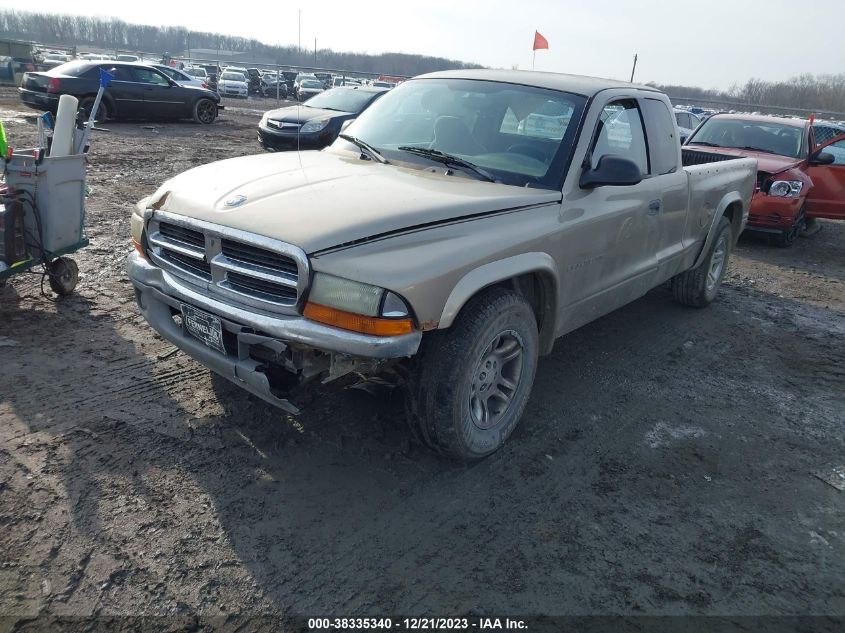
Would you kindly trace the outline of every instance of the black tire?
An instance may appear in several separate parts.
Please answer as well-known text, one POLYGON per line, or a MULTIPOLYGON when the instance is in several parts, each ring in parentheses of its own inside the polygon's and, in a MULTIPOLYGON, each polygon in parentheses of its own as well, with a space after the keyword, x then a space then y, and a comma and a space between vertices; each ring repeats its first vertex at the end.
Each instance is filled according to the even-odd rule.
POLYGON ((793 244, 804 228, 807 222, 803 205, 793 225, 790 229, 775 236, 773 240, 776 246, 783 248, 787 248, 793 245, 793 244))
POLYGON ((697 267, 679 274, 672 279, 672 290, 675 300, 684 305, 694 307, 704 307, 713 301, 718 293, 719 288, 728 266, 730 253, 733 243, 732 225, 729 219, 723 216, 720 220, 714 238, 702 263, 697 267))
POLYGON ((205 125, 212 124, 215 120, 217 116, 217 105, 213 100, 206 98, 200 98, 195 104, 193 110, 193 119, 196 123, 205 125))
POLYGON ((48 269, 49 280, 50 286, 54 293, 60 296, 66 296, 71 294, 77 285, 78 279, 78 268, 76 263, 71 259, 64 257, 60 257, 49 264, 48 269))
POLYGON ((425 335, 420 351, 412 360, 408 381, 408 419, 413 433, 424 444, 442 454, 464 460, 479 459, 492 453, 502 446, 522 417, 535 377, 538 352, 537 320, 530 305, 522 296, 503 288, 492 288, 471 299, 450 328, 425 335))
POLYGON ((784 231, 772 237, 775 245, 781 248, 787 248, 792 246, 798 235, 799 231, 798 227, 793 227, 787 231, 784 231))
MULTIPOLYGON (((78 104, 78 110, 83 113, 84 121, 87 122, 95 101, 95 96, 89 96, 81 99, 78 104)), ((95 121, 101 123, 106 122, 111 115, 108 105, 104 99, 102 99, 98 107, 98 112, 95 121)))

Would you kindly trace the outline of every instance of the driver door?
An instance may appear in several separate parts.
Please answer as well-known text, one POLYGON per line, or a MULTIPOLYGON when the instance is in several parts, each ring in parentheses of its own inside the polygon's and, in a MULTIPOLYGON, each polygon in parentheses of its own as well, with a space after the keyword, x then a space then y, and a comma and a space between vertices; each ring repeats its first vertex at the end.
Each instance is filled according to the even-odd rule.
POLYGON ((812 158, 806 172, 812 181, 813 185, 807 196, 805 210, 807 217, 812 218, 845 219, 845 135, 840 135, 815 148, 814 155, 823 152, 831 154, 835 157, 834 163, 827 165, 812 164, 812 158))
POLYGON ((141 86, 144 102, 144 112, 145 116, 157 118, 177 118, 182 115, 184 107, 179 88, 172 85, 171 81, 162 73, 157 70, 139 67, 132 68, 136 82, 141 86))

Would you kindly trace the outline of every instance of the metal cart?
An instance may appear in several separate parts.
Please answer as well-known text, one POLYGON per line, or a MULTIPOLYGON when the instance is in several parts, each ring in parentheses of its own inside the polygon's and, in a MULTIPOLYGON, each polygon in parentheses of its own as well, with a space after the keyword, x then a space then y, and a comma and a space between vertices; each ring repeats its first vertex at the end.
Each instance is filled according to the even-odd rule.
POLYGON ((43 156, 43 150, 17 150, 5 163, 5 192, 0 188, 0 202, 4 207, 0 229, 0 252, 6 253, 0 260, 6 267, 0 266, 0 287, 9 277, 43 264, 52 290, 63 297, 72 293, 78 281, 78 268, 75 262, 66 256, 88 245, 89 241, 84 233, 85 205, 85 155, 81 154, 57 157, 43 156))

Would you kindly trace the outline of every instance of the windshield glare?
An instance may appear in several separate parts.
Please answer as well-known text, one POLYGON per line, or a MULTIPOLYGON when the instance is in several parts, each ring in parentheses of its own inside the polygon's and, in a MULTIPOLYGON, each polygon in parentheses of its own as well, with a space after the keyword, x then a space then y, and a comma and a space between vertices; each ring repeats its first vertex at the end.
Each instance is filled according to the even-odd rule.
POLYGON ((352 113, 359 113, 375 95, 371 92, 341 88, 336 88, 320 93, 307 102, 308 107, 329 109, 352 113))
MULTIPOLYGON (((555 189, 559 188, 569 160, 586 99, 582 96, 546 89, 488 81, 457 79, 419 79, 405 82, 385 94, 359 116, 346 132, 374 147, 390 159, 432 165, 425 159, 400 149, 406 146, 434 150, 457 157, 485 170, 504 183, 522 186, 529 185, 555 189)), ((352 145, 340 139, 337 146, 353 149, 352 145)))
POLYGON ((715 117, 710 117, 689 140, 687 144, 705 143, 728 148, 754 148, 770 153, 795 158, 801 157, 804 133, 803 128, 765 121, 747 121, 715 117))
POLYGON ((236 81, 245 82, 245 77, 238 73, 223 73, 221 78, 224 80, 236 81))

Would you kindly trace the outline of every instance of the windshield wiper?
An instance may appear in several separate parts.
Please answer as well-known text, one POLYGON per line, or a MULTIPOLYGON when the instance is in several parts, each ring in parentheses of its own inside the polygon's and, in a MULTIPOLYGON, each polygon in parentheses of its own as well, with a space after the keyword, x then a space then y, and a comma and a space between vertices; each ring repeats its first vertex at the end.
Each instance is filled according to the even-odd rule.
POLYGON ((360 149, 368 156, 377 162, 384 164, 389 164, 389 161, 383 157, 381 153, 373 147, 364 141, 356 137, 345 134, 339 134, 339 137, 355 145, 360 149))
POLYGON ((701 141, 689 140, 686 145, 697 145, 695 144, 714 147, 724 147, 721 145, 716 143, 701 141))
POLYGON ((765 153, 776 154, 778 154, 777 153, 771 150, 756 147, 748 146, 744 146, 740 148, 742 149, 752 151, 757 151, 765 153))
POLYGON ((410 146, 400 146, 398 150, 421 156, 448 166, 454 166, 474 173, 489 182, 499 182, 492 174, 468 161, 453 155, 447 154, 435 149, 410 146))

